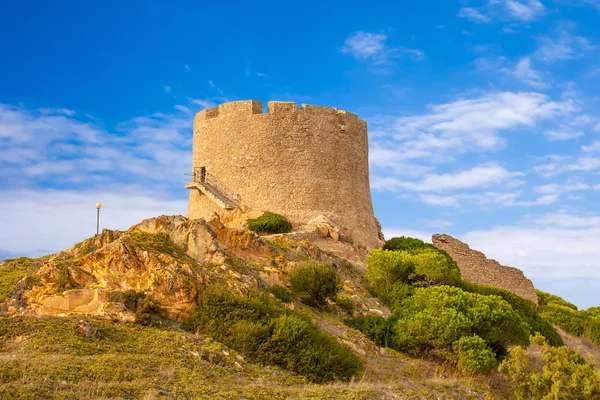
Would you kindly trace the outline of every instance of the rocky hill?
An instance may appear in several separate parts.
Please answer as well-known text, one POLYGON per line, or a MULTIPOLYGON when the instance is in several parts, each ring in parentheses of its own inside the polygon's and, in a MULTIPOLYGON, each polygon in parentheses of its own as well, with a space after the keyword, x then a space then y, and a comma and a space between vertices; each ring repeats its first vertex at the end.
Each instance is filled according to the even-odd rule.
POLYGON ((396 318, 380 298, 374 297, 364 277, 368 252, 354 248, 326 218, 318 218, 288 234, 259 235, 247 229, 245 220, 254 215, 235 210, 225 218, 216 216, 211 221, 187 219, 181 216, 163 216, 147 219, 125 231, 106 231, 59 253, 37 259, 19 258, 0 264, 0 398, 152 398, 269 399, 273 398, 366 399, 389 399, 410 398, 463 399, 508 398, 511 386, 498 372, 471 374, 457 371, 434 352, 425 357, 413 352, 399 352, 344 322, 351 318, 384 324, 396 318), (339 294, 320 307, 310 306, 300 297, 290 295, 290 275, 302 265, 329 265, 341 279, 339 294), (330 379, 314 375, 306 366, 336 370, 330 379), (352 377, 343 375, 342 365, 352 366, 352 377), (277 339, 278 329, 287 332, 277 339), (261 349, 248 349, 261 342, 261 349), (308 343, 296 349, 294 343, 308 343))

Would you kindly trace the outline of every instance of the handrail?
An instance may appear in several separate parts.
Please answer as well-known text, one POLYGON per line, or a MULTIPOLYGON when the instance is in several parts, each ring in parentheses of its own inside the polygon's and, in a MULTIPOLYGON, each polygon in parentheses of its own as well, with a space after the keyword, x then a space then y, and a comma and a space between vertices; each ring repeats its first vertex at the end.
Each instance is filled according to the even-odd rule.
POLYGON ((198 167, 193 170, 192 182, 200 184, 209 190, 224 203, 230 203, 234 206, 240 206, 241 204, 239 195, 230 189, 215 176, 207 171, 204 167, 198 167))

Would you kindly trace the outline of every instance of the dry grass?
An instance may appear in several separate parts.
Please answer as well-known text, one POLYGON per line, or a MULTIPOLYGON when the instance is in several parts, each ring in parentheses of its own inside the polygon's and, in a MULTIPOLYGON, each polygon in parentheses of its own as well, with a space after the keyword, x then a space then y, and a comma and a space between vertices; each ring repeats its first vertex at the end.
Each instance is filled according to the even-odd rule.
POLYGON ((566 346, 574 350, 579 349, 582 355, 588 359, 591 355, 596 361, 596 369, 600 371, 600 365, 597 363, 600 362, 600 347, 596 345, 587 338, 572 335, 559 328, 558 326, 555 326, 556 329, 561 336, 566 346))

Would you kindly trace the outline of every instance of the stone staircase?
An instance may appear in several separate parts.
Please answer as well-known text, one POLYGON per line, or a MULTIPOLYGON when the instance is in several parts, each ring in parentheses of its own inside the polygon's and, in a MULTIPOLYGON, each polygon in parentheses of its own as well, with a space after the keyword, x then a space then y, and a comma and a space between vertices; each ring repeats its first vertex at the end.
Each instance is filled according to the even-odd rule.
POLYGON ((240 206, 239 196, 230 190, 213 175, 207 172, 202 168, 196 168, 194 171, 192 182, 185 185, 185 188, 192 189, 196 189, 200 191, 221 208, 229 210, 234 209, 240 206))

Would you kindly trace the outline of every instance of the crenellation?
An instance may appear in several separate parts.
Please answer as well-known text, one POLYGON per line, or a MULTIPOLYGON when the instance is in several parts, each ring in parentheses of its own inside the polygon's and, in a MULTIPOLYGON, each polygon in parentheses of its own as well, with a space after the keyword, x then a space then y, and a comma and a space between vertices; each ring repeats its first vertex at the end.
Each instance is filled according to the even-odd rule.
POLYGON ((280 113, 283 114, 294 113, 298 111, 297 102, 269 101, 268 104, 268 114, 272 115, 280 113))
POLYGON ((220 113, 225 114, 240 114, 244 113, 255 114, 262 114, 262 102, 254 100, 244 100, 240 101, 237 101, 220 104, 218 107, 220 113))

